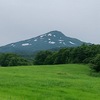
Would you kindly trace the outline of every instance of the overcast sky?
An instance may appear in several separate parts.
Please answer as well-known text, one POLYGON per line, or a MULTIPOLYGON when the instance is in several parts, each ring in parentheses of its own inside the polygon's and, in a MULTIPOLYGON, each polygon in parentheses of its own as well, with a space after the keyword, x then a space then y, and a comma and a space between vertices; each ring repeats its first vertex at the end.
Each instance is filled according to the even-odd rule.
POLYGON ((83 41, 94 43, 100 43, 100 0, 0 0, 0 46, 3 45, 21 40, 28 39, 53 30, 58 30, 62 32, 67 36, 77 38, 83 41))

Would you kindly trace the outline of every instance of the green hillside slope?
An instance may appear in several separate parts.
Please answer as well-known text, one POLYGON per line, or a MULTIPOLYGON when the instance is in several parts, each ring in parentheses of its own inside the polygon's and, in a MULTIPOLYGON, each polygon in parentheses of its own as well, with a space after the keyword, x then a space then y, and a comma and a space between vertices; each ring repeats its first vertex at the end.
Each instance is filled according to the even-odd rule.
POLYGON ((3 68, 5 67, 0 67, 0 100, 100 100, 100 77, 94 77, 90 76, 90 70, 88 66, 86 65, 68 64, 69 65, 65 65, 43 66, 31 66, 15 67, 3 68))

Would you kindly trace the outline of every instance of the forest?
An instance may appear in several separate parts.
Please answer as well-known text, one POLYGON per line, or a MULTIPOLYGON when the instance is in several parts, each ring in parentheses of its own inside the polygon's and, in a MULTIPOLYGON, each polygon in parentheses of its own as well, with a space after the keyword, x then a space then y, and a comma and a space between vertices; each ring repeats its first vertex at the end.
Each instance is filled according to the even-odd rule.
POLYGON ((18 56, 20 55, 10 53, 6 53, 0 54, 0 66, 5 66, 3 67, 11 66, 15 66, 30 65, 48 65, 63 64, 90 64, 92 69, 97 72, 99 72, 100 70, 100 45, 93 45, 95 44, 89 45, 84 44, 81 46, 77 47, 63 48, 57 51, 48 50, 44 51, 41 51, 37 53, 34 58, 30 60, 29 58, 27 59, 24 57, 18 56))
POLYGON ((40 52, 36 54, 34 61, 34 64, 37 65, 47 65, 62 64, 90 64, 92 69, 93 69, 97 72, 99 72, 100 70, 100 45, 93 45, 95 44, 89 45, 84 44, 81 46, 77 47, 63 48, 58 51, 53 52, 51 51, 40 51, 40 52))

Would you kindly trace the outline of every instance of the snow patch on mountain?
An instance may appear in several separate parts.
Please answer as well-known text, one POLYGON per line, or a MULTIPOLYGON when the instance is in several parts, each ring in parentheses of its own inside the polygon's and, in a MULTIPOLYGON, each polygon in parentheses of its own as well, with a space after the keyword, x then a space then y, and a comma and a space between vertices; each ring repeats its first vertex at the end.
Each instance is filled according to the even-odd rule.
POLYGON ((55 44, 55 42, 51 41, 49 41, 49 44, 55 44))
POLYGON ((56 37, 56 35, 52 35, 55 37, 56 37))
POLYGON ((43 38, 45 36, 42 35, 39 37, 43 38))
POLYGON ((61 42, 65 40, 57 40, 61 42))
POLYGON ((65 44, 67 43, 63 42, 64 45, 67 45, 65 44))
POLYGON ((10 45, 13 47, 15 47, 15 45, 13 44, 10 45))
POLYGON ((21 45, 23 46, 27 46, 32 45, 28 43, 24 43, 24 44, 21 45))
POLYGON ((48 36, 52 36, 52 34, 48 34, 48 36))
POLYGON ((58 42, 61 44, 62 44, 62 42, 58 42))
POLYGON ((37 40, 38 39, 33 40, 36 42, 37 40))
POLYGON ((71 41, 69 41, 69 43, 75 45, 73 44, 76 44, 71 41))
POLYGON ((52 40, 50 38, 47 40, 52 40))

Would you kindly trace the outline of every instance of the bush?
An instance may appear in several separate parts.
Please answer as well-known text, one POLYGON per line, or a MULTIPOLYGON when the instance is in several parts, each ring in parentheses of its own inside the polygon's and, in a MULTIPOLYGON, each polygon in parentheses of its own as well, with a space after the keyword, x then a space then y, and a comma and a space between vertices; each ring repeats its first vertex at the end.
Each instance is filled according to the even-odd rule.
POLYGON ((92 61, 92 69, 97 72, 100 72, 100 54, 97 54, 95 58, 94 56, 94 59, 92 61))
POLYGON ((48 56, 52 55, 52 52, 50 51, 41 51, 37 53, 34 59, 34 65, 44 65, 45 64, 45 60, 48 56))
POLYGON ((0 65, 2 66, 6 66, 4 67, 9 66, 14 66, 27 65, 30 63, 25 59, 15 54, 9 53, 5 53, 7 54, 1 54, 0 57, 0 65))

